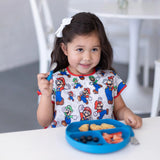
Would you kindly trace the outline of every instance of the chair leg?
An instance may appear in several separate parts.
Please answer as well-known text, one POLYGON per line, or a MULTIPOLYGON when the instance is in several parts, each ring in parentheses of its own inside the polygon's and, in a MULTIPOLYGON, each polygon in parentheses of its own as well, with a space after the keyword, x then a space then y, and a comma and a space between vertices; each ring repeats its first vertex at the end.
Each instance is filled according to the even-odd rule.
POLYGON ((152 104, 151 113, 151 117, 153 117, 157 116, 158 112, 158 107, 160 96, 160 61, 156 61, 155 64, 155 73, 154 80, 153 93, 152 104))
POLYGON ((145 50, 145 54, 144 57, 145 55, 144 62, 144 68, 143 79, 143 83, 144 87, 148 87, 149 85, 149 64, 150 56, 149 58, 150 54, 149 56, 150 52, 149 54, 150 48, 149 44, 150 45, 147 40, 145 43, 145 48, 144 46, 145 50))
POLYGON ((39 73, 46 73, 50 70, 49 69, 48 61, 45 59, 41 60, 39 60, 39 73))

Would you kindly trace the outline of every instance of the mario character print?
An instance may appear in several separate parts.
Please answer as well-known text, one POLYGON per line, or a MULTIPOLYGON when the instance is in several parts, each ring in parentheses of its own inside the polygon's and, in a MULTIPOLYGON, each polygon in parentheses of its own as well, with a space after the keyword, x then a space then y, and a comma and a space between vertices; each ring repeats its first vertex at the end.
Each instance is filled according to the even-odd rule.
POLYGON ((95 78, 94 76, 89 76, 89 78, 91 81, 91 83, 89 83, 95 87, 96 88, 92 91, 96 94, 98 94, 98 89, 102 87, 103 86, 97 83, 99 78, 95 78))
POLYGON ((66 69, 62 69, 62 71, 61 69, 59 75, 65 75, 70 78, 70 74, 67 74, 66 69))
POLYGON ((65 120, 60 123, 64 126, 66 126, 71 123, 71 119, 72 117, 75 121, 77 118, 77 116, 76 115, 72 115, 73 111, 72 107, 69 105, 65 106, 67 107, 62 108, 62 110, 65 116, 65 120))
POLYGON ((114 90, 113 81, 114 76, 110 76, 110 77, 107 78, 109 79, 104 79, 103 82, 106 86, 105 91, 106 96, 108 100, 108 104, 113 104, 113 100, 112 91, 114 90))
POLYGON ((91 109, 88 107, 84 107, 84 105, 80 105, 79 108, 80 116, 80 120, 90 120, 93 118, 91 117, 92 113, 91 109))
MULTIPOLYGON (((84 89, 80 94, 78 97, 78 101, 82 101, 86 104, 88 104, 88 100, 90 93, 90 89, 88 88, 84 88, 84 89)), ((90 98, 91 100, 91 97, 90 98)))
POLYGON ((69 97, 68 98, 69 100, 74 101, 73 95, 74 96, 72 91, 69 91, 68 93, 69 97))
POLYGON ((73 88, 75 89, 79 87, 82 88, 83 86, 79 83, 77 78, 73 78, 74 86, 73 88))
POLYGON ((63 105, 64 104, 64 100, 62 96, 61 95, 62 90, 64 90, 65 83, 65 79, 62 77, 58 78, 56 80, 57 89, 56 87, 56 104, 59 105, 63 105))
POLYGON ((98 113, 100 115, 96 118, 98 119, 103 119, 103 116, 106 114, 107 115, 109 111, 108 109, 104 110, 103 108, 103 104, 101 98, 99 98, 99 99, 95 101, 95 107, 94 107, 96 110, 96 112, 94 112, 95 117, 98 113))

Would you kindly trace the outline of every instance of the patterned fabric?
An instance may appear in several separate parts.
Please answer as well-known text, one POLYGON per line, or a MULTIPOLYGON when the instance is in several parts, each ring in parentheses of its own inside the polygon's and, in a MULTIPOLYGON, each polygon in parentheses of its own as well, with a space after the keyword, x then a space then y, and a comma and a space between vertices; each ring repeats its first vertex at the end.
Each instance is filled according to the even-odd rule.
POLYGON ((66 126, 72 122, 76 121, 100 119, 113 118, 113 114, 114 100, 117 96, 119 96, 122 91, 126 86, 126 85, 114 71, 110 70, 95 70, 92 74, 88 75, 81 76, 72 74, 69 70, 69 67, 53 74, 53 88, 52 101, 54 102, 55 106, 54 119, 50 127, 66 126))

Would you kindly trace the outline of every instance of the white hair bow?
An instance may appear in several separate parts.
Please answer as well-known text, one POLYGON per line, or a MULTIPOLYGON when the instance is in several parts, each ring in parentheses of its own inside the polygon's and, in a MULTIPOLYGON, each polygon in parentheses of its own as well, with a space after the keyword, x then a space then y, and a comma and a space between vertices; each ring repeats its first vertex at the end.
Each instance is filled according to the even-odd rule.
POLYGON ((60 38, 63 37, 62 32, 65 26, 70 24, 72 19, 73 18, 64 18, 62 21, 61 25, 60 26, 55 33, 56 37, 60 38))

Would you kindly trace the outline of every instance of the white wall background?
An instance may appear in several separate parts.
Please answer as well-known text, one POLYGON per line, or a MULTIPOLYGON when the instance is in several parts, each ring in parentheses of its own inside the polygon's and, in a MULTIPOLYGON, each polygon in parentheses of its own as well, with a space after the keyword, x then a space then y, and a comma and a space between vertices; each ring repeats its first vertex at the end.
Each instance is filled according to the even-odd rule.
MULTIPOLYGON (((38 49, 35 32, 32 15, 31 12, 29 2, 28 0, 1 0, 0 3, 0 71, 4 71, 11 68, 27 64, 34 62, 38 60, 38 49)), ((153 66, 155 58, 159 57, 160 52, 158 47, 160 43, 157 40, 157 36, 158 38, 160 34, 159 27, 159 23, 152 21, 147 21, 143 23, 142 29, 142 33, 147 33, 152 39, 151 52, 151 66, 153 66), (156 33, 158 29, 158 34, 156 33)), ((68 0, 49 0, 51 10, 55 24, 55 29, 57 29, 60 23, 62 18, 67 16, 67 8, 68 0)), ((114 54, 118 56, 114 59, 123 63, 127 63, 128 59, 128 51, 121 48, 118 53, 114 54)), ((143 60, 143 56, 139 58, 143 60)))
MULTIPOLYGON (((34 62, 38 60, 38 48, 37 44, 35 31, 30 7, 29 0, 1 0, 0 3, 0 71, 4 71, 11 68, 16 67, 34 62)), ((60 23, 62 18, 67 16, 67 0, 49 0, 50 8, 52 8, 51 12, 52 12, 54 23, 55 21, 55 29, 57 28, 60 23)))

